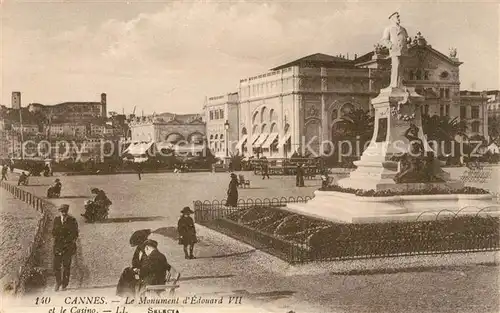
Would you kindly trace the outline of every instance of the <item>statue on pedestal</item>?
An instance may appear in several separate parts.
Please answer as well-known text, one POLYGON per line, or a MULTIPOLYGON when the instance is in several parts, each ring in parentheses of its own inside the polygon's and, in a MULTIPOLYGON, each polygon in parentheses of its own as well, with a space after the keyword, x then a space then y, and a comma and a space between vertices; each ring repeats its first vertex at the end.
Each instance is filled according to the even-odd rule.
POLYGON ((398 12, 395 12, 388 17, 393 23, 385 29, 383 35, 382 42, 389 50, 389 54, 391 58, 391 78, 390 87, 402 87, 403 64, 403 60, 408 51, 408 43, 412 40, 408 36, 406 29, 400 25, 400 17, 398 12))

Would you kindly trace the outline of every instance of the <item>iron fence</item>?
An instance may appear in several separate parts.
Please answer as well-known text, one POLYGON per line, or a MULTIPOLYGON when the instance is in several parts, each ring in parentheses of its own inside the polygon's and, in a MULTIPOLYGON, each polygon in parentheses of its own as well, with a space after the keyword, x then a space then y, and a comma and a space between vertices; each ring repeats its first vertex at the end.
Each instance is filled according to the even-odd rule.
POLYGON ((328 261, 401 256, 500 250, 500 220, 497 214, 490 214, 491 210, 498 212, 499 207, 477 208, 471 216, 471 206, 457 211, 443 210, 439 212, 423 212, 412 221, 360 224, 335 223, 295 214, 284 209, 287 203, 296 202, 306 202, 310 197, 284 198, 269 199, 250 199, 239 202, 237 207, 226 207, 224 201, 194 201, 196 222, 247 243, 291 263, 300 263, 316 261, 328 261), (463 214, 467 209, 468 215, 463 214))

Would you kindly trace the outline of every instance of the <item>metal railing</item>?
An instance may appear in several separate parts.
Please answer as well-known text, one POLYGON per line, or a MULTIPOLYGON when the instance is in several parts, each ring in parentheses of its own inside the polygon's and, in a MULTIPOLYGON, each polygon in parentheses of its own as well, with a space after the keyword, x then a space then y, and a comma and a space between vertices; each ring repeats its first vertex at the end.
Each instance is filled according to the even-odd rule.
POLYGON ((33 269, 36 265, 37 259, 36 255, 38 250, 44 241, 44 236, 50 217, 49 208, 53 207, 53 204, 17 186, 8 183, 4 181, 0 182, 1 187, 8 191, 17 199, 26 203, 41 214, 35 231, 35 235, 31 243, 27 248, 27 257, 23 261, 15 278, 13 292, 16 294, 23 294, 26 288, 26 284, 32 273, 33 269))
POLYGON ((500 220, 497 213, 494 217, 489 211, 500 209, 500 207, 478 208, 475 214, 470 214, 471 206, 454 212, 447 210, 436 212, 423 212, 414 221, 365 224, 349 224, 335 223, 295 214, 284 209, 287 203, 308 201, 310 197, 302 198, 282 198, 269 199, 250 199, 239 202, 237 207, 226 207, 223 201, 194 201, 195 222, 247 243, 291 263, 301 263, 315 261, 324 261, 416 255, 500 250, 500 220), (466 208, 470 215, 463 215, 466 208), (429 214, 433 215, 429 221, 429 214))

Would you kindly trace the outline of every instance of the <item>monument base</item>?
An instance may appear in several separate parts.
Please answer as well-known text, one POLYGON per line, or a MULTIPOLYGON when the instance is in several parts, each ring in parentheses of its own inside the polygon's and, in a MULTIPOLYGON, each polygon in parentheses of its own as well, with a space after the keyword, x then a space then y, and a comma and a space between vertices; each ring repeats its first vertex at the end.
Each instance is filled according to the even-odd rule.
MULTIPOLYGON (((500 204, 494 201, 491 194, 441 194, 392 196, 388 197, 365 197, 347 193, 332 191, 321 191, 317 190, 314 198, 306 203, 290 203, 283 209, 299 214, 333 222, 350 223, 374 223, 398 221, 434 220, 439 217, 445 217, 456 214, 463 215, 470 215, 483 214, 488 214, 492 216, 500 216, 500 204)), ((415 190, 415 184, 400 184, 411 190, 415 190)))

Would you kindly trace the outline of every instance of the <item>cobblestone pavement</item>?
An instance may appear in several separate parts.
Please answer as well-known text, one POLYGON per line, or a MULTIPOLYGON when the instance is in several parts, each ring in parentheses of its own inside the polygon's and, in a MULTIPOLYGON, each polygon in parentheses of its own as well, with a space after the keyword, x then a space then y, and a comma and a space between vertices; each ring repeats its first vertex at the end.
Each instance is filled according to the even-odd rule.
MULTIPOLYGON (((286 274, 288 268, 285 263, 245 245, 203 228, 199 227, 200 242, 196 247, 197 260, 185 260, 182 251, 175 238, 175 228, 180 209, 186 205, 192 205, 193 200, 218 199, 224 198, 229 178, 226 173, 195 173, 181 174, 145 174, 140 181, 136 175, 81 176, 61 177, 63 185, 62 198, 54 200, 55 204, 67 203, 71 205, 70 213, 77 218, 81 232, 79 250, 68 293, 82 292, 113 295, 115 285, 123 268, 129 265, 133 251, 127 242, 133 231, 145 228, 156 229, 161 228, 166 236, 154 234, 153 238, 159 240, 159 249, 165 253, 169 262, 183 274, 179 295, 194 294, 204 295, 231 294, 242 295, 247 304, 265 308, 270 312, 358 312, 494 312, 498 310, 498 266, 469 266, 394 273, 350 276, 336 275, 332 273, 300 273, 292 275, 286 274), (85 224, 79 215, 83 209, 83 202, 90 197, 90 186, 104 189, 113 202, 109 222, 97 224, 85 224)), ((239 190, 241 198, 311 195, 319 185, 319 181, 306 181, 307 188, 295 188, 293 177, 273 177, 268 181, 245 173, 253 188, 239 190)), ((27 188, 39 195, 44 194, 53 178, 32 177, 27 188)))

